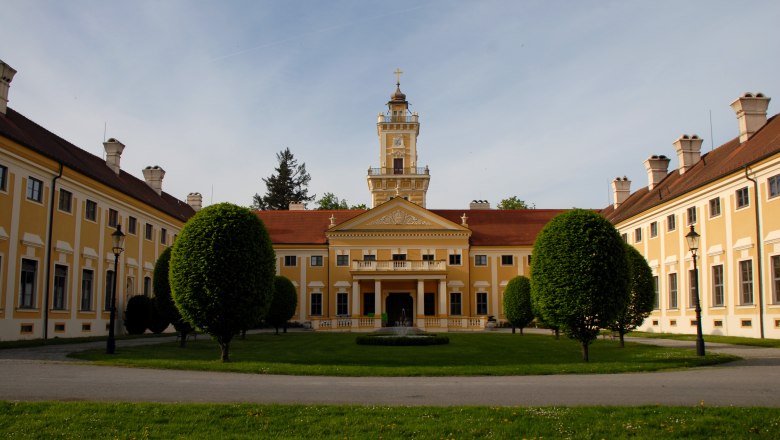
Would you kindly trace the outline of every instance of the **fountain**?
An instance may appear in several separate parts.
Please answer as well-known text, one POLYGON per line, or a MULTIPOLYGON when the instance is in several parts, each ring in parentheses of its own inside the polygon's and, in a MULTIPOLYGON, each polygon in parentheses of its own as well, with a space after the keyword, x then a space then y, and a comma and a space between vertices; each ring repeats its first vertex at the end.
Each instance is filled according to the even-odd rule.
POLYGON ((393 333, 389 333, 385 330, 381 330, 375 333, 358 337, 356 341, 358 345, 382 345, 397 346, 420 345, 440 345, 449 343, 449 337, 424 332, 412 326, 404 308, 402 308, 399 318, 391 328, 393 333))
POLYGON ((393 331, 397 336, 404 337, 408 336, 410 331, 410 324, 406 314, 405 308, 402 308, 400 316, 398 321, 396 321, 394 328, 393 326, 393 331))

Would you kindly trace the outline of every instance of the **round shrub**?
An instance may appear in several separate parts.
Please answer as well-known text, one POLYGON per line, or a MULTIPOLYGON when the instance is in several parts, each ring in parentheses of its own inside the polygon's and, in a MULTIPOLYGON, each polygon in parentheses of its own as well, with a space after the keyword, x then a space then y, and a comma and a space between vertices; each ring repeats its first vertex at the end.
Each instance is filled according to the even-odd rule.
POLYGON ((294 316, 297 304, 297 293, 295 287, 288 278, 281 276, 274 277, 274 285, 273 296, 266 318, 267 323, 276 328, 276 334, 279 334, 279 328, 286 325, 287 321, 294 316))
POLYGON ((152 304, 150 299, 143 295, 138 295, 130 297, 125 312, 124 324, 128 333, 132 335, 139 335, 144 333, 149 328, 151 319, 152 309, 152 304))
POLYGON ((156 295, 151 301, 149 329, 153 334, 159 334, 166 330, 170 324, 170 321, 162 311, 160 307, 160 300, 156 295))

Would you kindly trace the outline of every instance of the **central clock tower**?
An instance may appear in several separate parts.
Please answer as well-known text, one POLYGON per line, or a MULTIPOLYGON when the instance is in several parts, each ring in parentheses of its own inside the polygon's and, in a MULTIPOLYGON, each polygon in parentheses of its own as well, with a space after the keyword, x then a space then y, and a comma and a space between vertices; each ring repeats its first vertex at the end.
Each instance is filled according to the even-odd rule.
POLYGON ((391 95, 387 113, 378 113, 377 122, 377 131, 380 145, 379 168, 369 168, 367 179, 369 189, 372 195, 372 208, 377 206, 395 197, 401 197, 423 207, 426 207, 426 195, 430 179, 428 166, 419 167, 417 161, 417 138, 419 134, 419 118, 417 113, 409 111, 406 96, 400 89, 400 69, 396 69, 395 73, 397 77, 395 92, 391 95))

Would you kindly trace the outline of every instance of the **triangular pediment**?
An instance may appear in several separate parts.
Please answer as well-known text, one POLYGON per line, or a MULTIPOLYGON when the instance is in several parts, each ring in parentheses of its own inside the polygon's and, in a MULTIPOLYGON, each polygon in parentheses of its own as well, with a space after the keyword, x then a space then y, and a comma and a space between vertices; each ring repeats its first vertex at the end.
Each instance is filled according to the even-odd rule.
POLYGON ((468 231, 468 229, 462 226, 433 213, 420 206, 400 198, 395 198, 358 216, 332 228, 328 232, 407 230, 423 231, 427 230, 446 231, 468 231))

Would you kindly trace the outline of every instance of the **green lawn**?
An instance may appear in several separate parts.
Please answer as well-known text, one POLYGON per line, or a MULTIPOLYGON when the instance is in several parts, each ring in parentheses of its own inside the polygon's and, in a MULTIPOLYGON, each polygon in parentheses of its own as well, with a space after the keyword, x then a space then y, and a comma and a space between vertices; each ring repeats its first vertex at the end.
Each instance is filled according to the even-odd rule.
POLYGON ((210 439, 215 438, 298 438, 321 439, 369 438, 373 439, 418 438, 424 439, 515 438, 539 439, 544 438, 610 439, 637 438, 649 439, 668 438, 780 439, 780 408, 642 407, 416 407, 220 404, 186 404, 57 402, 0 402, 0 434, 8 439, 37 438, 162 438, 210 439))
MULTIPOLYGON (((761 347, 780 348, 780 339, 765 339, 741 337, 727 336, 703 335, 704 343, 710 342, 761 347)), ((632 332, 626 336, 631 336, 647 338, 653 338, 668 339, 690 341, 695 341, 697 335, 689 334, 652 333, 646 332, 632 332)))
POLYGON ((249 335, 246 340, 235 339, 231 347, 231 363, 220 363, 218 345, 207 337, 200 338, 182 349, 174 342, 147 346, 119 348, 114 356, 106 355, 102 349, 78 353, 73 357, 101 364, 159 368, 220 371, 272 374, 350 376, 468 376, 491 375, 533 375, 587 373, 617 373, 682 368, 727 362, 738 358, 712 353, 703 358, 696 357, 693 349, 676 349, 629 343, 621 349, 616 341, 597 340, 590 349, 591 363, 582 362, 579 344, 564 337, 556 341, 552 336, 535 334, 522 336, 505 333, 449 333, 450 343, 446 345, 415 347, 364 346, 355 344, 356 333, 333 333, 294 332, 279 336, 268 333, 249 335))

